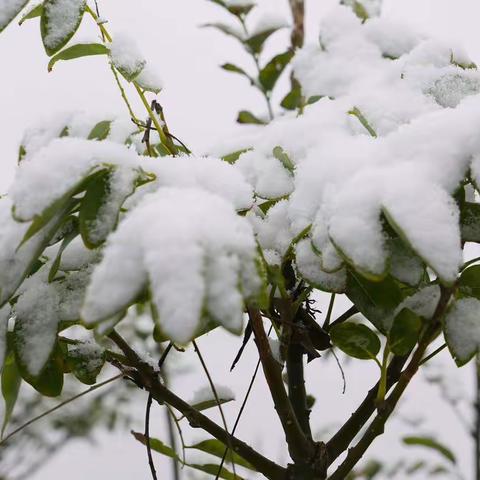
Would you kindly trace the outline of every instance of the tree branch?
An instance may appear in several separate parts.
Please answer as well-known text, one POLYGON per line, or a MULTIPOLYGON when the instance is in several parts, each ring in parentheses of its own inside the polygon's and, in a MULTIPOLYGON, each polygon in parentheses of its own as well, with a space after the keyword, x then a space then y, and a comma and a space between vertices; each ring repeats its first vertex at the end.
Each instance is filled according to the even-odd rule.
POLYGON ((262 316, 259 310, 249 307, 248 312, 255 338, 256 343, 265 377, 279 418, 283 428, 291 457, 296 462, 302 463, 311 460, 315 453, 313 443, 307 439, 300 426, 284 387, 280 365, 273 357, 267 335, 264 329, 262 316))
POLYGON ((305 30, 304 26, 305 10, 304 0, 289 0, 292 16, 293 22, 293 26, 291 34, 291 44, 293 49, 301 48, 304 42, 305 30))
POLYGON ((425 353, 429 345, 436 337, 439 331, 441 319, 444 313, 453 290, 454 289, 442 287, 440 299, 437 306, 430 325, 421 340, 410 362, 406 368, 401 374, 397 384, 390 395, 378 409, 378 413, 363 436, 357 444, 349 450, 346 458, 333 474, 327 480, 343 480, 346 476, 355 466, 376 438, 384 432, 384 428, 387 421, 409 384, 411 380, 418 370, 425 353))
MULTIPOLYGON (((223 428, 198 411, 163 385, 159 380, 158 373, 148 364, 144 362, 116 331, 112 331, 109 336, 112 341, 117 345, 129 361, 134 367, 134 371, 131 372, 134 376, 133 380, 140 386, 151 392, 154 399, 161 404, 166 403, 181 412, 187 419, 193 428, 201 428, 209 433, 215 438, 222 442, 225 446, 232 445, 235 452, 250 463, 261 473, 270 480, 286 480, 286 469, 273 462, 260 454, 244 442, 226 432, 223 428)), ((122 365, 116 364, 117 368, 122 368, 122 365)))

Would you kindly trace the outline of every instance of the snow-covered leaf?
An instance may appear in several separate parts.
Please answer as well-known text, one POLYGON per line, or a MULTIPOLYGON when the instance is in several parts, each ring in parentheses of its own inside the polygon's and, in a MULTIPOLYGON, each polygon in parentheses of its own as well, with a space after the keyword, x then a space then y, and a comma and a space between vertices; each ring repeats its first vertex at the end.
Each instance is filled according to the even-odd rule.
POLYGON ((0 32, 4 30, 8 25, 20 12, 28 2, 30 0, 2 0, 2 4, 0 6, 0 32))
POLYGON ((1 437, 2 437, 13 412, 17 399, 21 383, 21 377, 15 361, 15 358, 12 351, 7 357, 2 371, 1 379, 2 395, 5 403, 3 423, 2 422, 1 437))
POLYGON ((146 66, 146 61, 137 46, 135 40, 126 35, 117 35, 112 43, 110 47, 110 55, 113 66, 121 73, 126 80, 131 81, 135 80, 146 66))
POLYGON ((41 28, 42 40, 46 51, 49 56, 53 55, 63 48, 73 36, 81 23, 86 6, 85 0, 45 0, 43 4, 43 10, 41 16, 41 28))
POLYGON ((454 359, 458 366, 462 366, 469 362, 480 350, 480 301, 476 298, 463 298, 454 302, 449 309, 445 318, 444 332, 447 343, 454 359))
POLYGON ((217 196, 198 189, 162 188, 157 192, 145 198, 144 202, 134 209, 109 238, 102 261, 94 272, 83 310, 83 317, 89 324, 105 320, 126 308, 148 286, 157 309, 162 330, 173 340, 182 343, 188 342, 194 336, 201 324, 200 319, 205 312, 230 331, 240 332, 242 325, 243 300, 253 299, 260 292, 261 283, 255 262, 256 248, 252 230, 246 219, 237 216, 231 204, 217 196))

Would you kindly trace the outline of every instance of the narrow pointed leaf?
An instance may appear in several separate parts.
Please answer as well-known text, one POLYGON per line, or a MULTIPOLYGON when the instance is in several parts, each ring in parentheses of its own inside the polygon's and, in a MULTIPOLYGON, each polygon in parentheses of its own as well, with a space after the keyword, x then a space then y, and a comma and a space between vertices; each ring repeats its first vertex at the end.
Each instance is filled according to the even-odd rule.
POLYGON ((2 437, 13 412, 18 395, 21 383, 21 377, 15 361, 14 353, 10 353, 7 358, 2 373, 1 383, 2 391, 2 395, 5 403, 4 416, 1 434, 2 437))
POLYGON ((106 55, 109 51, 107 47, 102 44, 96 43, 83 43, 70 46, 63 50, 58 53, 51 58, 48 64, 48 71, 52 71, 53 67, 58 61, 63 60, 63 61, 70 60, 87 56, 100 55, 106 55))
POLYGON ((266 91, 271 91, 274 87, 280 76, 292 58, 293 56, 293 51, 289 50, 272 58, 268 63, 261 71, 259 75, 259 80, 261 84, 266 91))
POLYGON ((420 446, 425 447, 438 452, 449 461, 454 464, 456 463, 456 457, 450 449, 434 439, 430 437, 407 436, 403 438, 403 444, 410 446, 420 446))
POLYGON ((18 23, 21 25, 26 21, 31 19, 40 17, 43 11, 43 3, 40 3, 29 10, 22 16, 18 23))
POLYGON ((20 12, 25 6, 29 0, 12 0, 6 4, 1 6, 0 19, 0 32, 2 32, 8 25, 20 12))

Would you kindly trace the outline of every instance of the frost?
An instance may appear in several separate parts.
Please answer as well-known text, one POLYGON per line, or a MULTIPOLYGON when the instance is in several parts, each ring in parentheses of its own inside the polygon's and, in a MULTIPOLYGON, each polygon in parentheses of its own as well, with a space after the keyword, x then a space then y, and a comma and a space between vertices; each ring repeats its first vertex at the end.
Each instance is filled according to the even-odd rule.
POLYGON ((296 246, 296 264, 299 272, 305 280, 321 290, 334 293, 343 293, 345 290, 347 277, 345 267, 333 273, 329 273, 322 270, 322 262, 320 257, 314 252, 309 240, 305 239, 299 242, 296 246))
POLYGON ((450 349, 454 357, 459 365, 463 365, 474 355, 479 351, 480 345, 480 301, 475 298, 463 298, 455 302, 449 310, 445 319, 445 335, 450 349))
POLYGON ((173 340, 182 343, 188 342, 199 329, 202 315, 206 313, 230 330, 238 331, 242 328, 243 310, 242 292, 256 292, 260 287, 260 281, 255 272, 255 244, 252 230, 246 220, 237 216, 232 206, 220 197, 197 189, 162 188, 157 192, 147 196, 120 225, 116 232, 110 236, 102 261, 95 270, 87 294, 82 317, 91 324, 108 318, 125 308, 148 284, 158 312, 161 329, 173 340))
POLYGON ((123 34, 117 34, 114 39, 110 47, 110 55, 114 66, 129 80, 135 79, 145 67, 146 61, 140 52, 134 40, 127 35, 123 34))
POLYGON ((45 7, 45 14, 48 21, 48 27, 43 39, 45 45, 50 49, 55 50, 76 28, 80 17, 85 7, 85 0, 53 0, 46 3, 45 7))

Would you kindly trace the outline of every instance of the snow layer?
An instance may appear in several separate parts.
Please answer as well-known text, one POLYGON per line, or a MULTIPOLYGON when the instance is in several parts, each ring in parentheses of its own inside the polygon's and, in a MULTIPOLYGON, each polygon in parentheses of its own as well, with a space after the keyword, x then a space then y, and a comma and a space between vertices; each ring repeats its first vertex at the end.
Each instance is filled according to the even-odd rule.
POLYGON ((76 28, 80 20, 80 18, 85 8, 85 0, 51 0, 45 3, 45 13, 47 20, 47 28, 46 33, 43 39, 45 45, 51 49, 56 49, 76 28))
POLYGON ((475 298, 463 298, 454 303, 447 314, 445 321, 445 333, 448 345, 453 355, 459 364, 462 364, 469 360, 480 348, 480 301, 475 298))
POLYGON ((129 79, 133 79, 138 76, 145 66, 146 65, 146 61, 138 48, 134 39, 122 33, 116 35, 110 47, 110 54, 113 65, 129 79))
MULTIPOLYGON (((197 405, 202 403, 211 401, 215 401, 215 396, 210 385, 207 385, 195 391, 189 403, 191 405, 197 405)), ((233 391, 227 386, 215 385, 215 390, 218 397, 221 403, 226 403, 224 402, 235 400, 235 395, 233 391)))
POLYGON ((110 237, 102 261, 96 269, 89 286, 83 311, 83 318, 90 324, 109 318, 126 307, 148 284, 158 311, 161 328, 170 338, 181 343, 188 342, 199 328, 202 315, 208 314, 218 323, 233 331, 239 331, 242 327, 243 297, 250 298, 258 292, 260 284, 255 265, 256 247, 252 230, 246 219, 238 216, 230 203, 218 196, 196 189, 163 188, 147 197, 127 217, 110 237))
POLYGON ((2 30, 20 11, 26 3, 27 0, 2 0, 2 4, 0 6, 0 30, 2 30))

